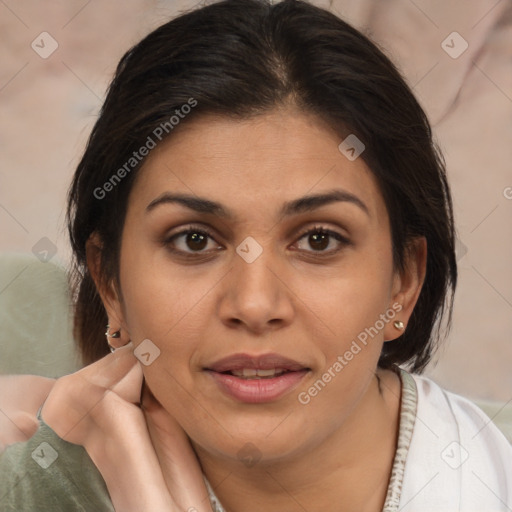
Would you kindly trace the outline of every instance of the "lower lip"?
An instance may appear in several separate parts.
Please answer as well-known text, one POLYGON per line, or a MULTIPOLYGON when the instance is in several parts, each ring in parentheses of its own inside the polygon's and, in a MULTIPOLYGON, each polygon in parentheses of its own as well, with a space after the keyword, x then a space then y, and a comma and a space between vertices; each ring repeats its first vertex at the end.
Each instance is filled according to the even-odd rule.
POLYGON ((219 373, 214 371, 208 370, 207 372, 212 376, 222 391, 227 395, 240 401, 248 403, 260 403, 272 401, 279 398, 296 387, 308 372, 308 370, 296 371, 288 372, 276 377, 259 379, 243 379, 230 374, 219 373))

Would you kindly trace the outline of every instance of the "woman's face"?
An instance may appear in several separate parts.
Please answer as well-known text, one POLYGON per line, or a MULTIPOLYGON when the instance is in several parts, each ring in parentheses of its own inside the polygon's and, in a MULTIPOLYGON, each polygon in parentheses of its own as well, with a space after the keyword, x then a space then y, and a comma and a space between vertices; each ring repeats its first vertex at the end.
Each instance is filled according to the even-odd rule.
MULTIPOLYGON (((192 121, 151 152, 133 187, 129 201, 121 247, 120 280, 122 297, 117 316, 136 347, 143 344, 145 381, 161 404, 174 416, 197 446, 218 457, 240 458, 251 442, 264 460, 275 460, 311 449, 341 427, 365 393, 374 375, 383 341, 398 337, 392 318, 407 321, 408 310, 401 311, 403 281, 393 270, 390 229, 386 207, 373 176, 360 157, 351 162, 338 148, 341 140, 312 116, 282 110, 243 122, 208 116, 192 121), (267 380, 223 375, 210 371, 220 359, 239 354, 251 357, 272 354, 294 360, 303 370, 267 380), (188 206, 170 197, 177 194, 188 198, 188 206)), ((259 364, 243 363, 230 363, 234 370, 259 364)), ((269 366, 282 367, 286 363, 270 360, 269 366)))

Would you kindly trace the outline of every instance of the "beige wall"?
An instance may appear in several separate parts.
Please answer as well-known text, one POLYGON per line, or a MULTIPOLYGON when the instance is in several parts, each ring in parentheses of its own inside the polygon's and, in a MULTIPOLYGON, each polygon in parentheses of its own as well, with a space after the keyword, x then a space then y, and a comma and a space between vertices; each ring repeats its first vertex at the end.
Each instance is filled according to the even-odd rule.
MULTIPOLYGON (((490 398, 507 402, 512 399, 512 21, 512 4, 507 1, 334 1, 332 9, 379 41, 407 78, 431 118, 439 142, 445 154, 453 190, 460 241, 459 267, 460 282, 456 298, 453 331, 436 367, 427 372, 448 389, 476 398, 490 398), (455 31, 468 43, 468 50, 454 58, 465 42, 457 36, 446 37, 455 31)), ((51 250, 54 244, 58 251, 53 258, 66 264, 69 252, 64 223, 65 192, 117 62, 127 48, 184 6, 187 2, 123 1, 4 1, 0 6, 0 251, 31 252, 33 247, 51 250), (52 41, 41 32, 48 32, 58 44, 57 50, 44 60, 31 46, 32 41, 39 53, 49 52, 52 41)), ((317 3, 327 7, 328 1, 317 3)))

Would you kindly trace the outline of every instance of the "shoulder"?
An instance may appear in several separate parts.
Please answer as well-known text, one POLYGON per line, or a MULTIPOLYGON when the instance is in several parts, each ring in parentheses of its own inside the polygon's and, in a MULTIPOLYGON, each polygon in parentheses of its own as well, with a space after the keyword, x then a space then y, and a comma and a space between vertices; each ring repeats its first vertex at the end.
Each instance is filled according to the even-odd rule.
POLYGON ((458 510, 462 512, 480 510, 491 512, 508 510, 512 505, 512 447, 504 435, 481 409, 468 399, 444 389, 430 378, 412 374, 417 390, 417 412, 411 442, 407 456, 402 495, 403 511, 425 512, 433 510, 458 510))
POLYGON ((481 437, 486 443, 503 444, 512 451, 512 447, 502 432, 496 426, 485 412, 469 399, 445 389, 428 377, 411 374, 416 383, 418 396, 418 410, 435 416, 441 420, 456 424, 461 434, 470 434, 475 437, 481 437))
POLYGON ((0 375, 0 410, 4 414, 0 414, 0 453, 8 445, 18 442, 25 441, 35 433, 39 423, 37 417, 38 410, 46 399, 56 381, 49 378, 32 375, 0 375))

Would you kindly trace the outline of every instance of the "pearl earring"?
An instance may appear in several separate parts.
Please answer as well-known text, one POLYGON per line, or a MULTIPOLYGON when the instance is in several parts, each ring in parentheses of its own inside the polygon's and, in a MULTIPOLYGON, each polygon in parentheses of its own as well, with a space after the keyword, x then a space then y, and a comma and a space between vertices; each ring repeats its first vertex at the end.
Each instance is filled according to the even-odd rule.
POLYGON ((396 322, 395 320, 393 324, 395 328, 399 330, 403 330, 404 328, 404 323, 401 321, 397 320, 396 322))

